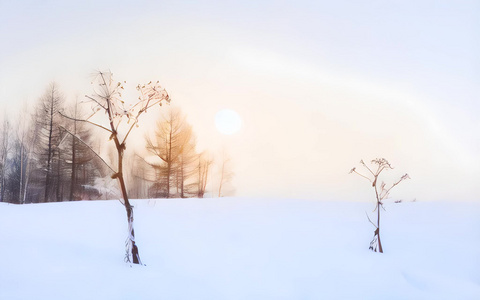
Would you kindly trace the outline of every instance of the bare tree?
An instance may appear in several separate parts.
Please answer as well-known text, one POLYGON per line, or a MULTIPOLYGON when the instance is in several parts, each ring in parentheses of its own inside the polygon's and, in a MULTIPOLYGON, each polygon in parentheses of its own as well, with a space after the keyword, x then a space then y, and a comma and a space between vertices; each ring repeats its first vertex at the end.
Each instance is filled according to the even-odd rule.
POLYGON ((32 119, 29 126, 25 127, 31 130, 23 130, 27 134, 24 136, 22 136, 22 140, 24 137, 26 141, 24 145, 26 154, 23 161, 25 165, 24 179, 23 190, 21 190, 22 196, 22 203, 32 202, 32 199, 30 199, 31 187, 32 178, 37 168, 34 168, 38 165, 35 148, 39 138, 40 132, 40 127, 36 126, 37 114, 36 112, 32 115, 32 119))
POLYGON ((21 197, 23 169, 22 160, 25 153, 23 145, 23 141, 21 139, 21 134, 19 133, 21 121, 19 117, 18 123, 16 121, 16 125, 10 133, 11 137, 11 142, 10 140, 11 148, 9 157, 6 163, 8 170, 8 175, 5 179, 5 185, 6 191, 9 194, 3 198, 3 201, 8 201, 8 202, 21 204, 22 202, 21 197))
POLYGON ((64 99, 62 95, 59 91, 55 83, 51 83, 44 95, 40 98, 35 110, 33 117, 34 121, 32 125, 39 136, 35 136, 35 143, 32 145, 35 159, 35 165, 32 171, 33 183, 35 183, 35 200, 48 202, 53 200, 56 195, 58 200, 59 189, 57 188, 60 177, 59 170, 60 149, 58 147, 62 138, 59 126, 59 117, 58 113, 63 103, 64 99), (41 195, 40 190, 43 190, 43 196, 41 195))
POLYGON ((163 116, 163 120, 157 123, 153 139, 146 136, 147 150, 157 158, 157 162, 150 163, 156 170, 156 181, 159 183, 153 186, 157 189, 156 196, 164 196, 169 199, 171 195, 171 189, 174 183, 177 189, 177 193, 180 197, 184 197, 186 189, 186 180, 193 175, 192 166, 194 162, 195 142, 191 126, 186 121, 185 117, 178 108, 172 108, 163 116))
POLYGON ((225 185, 230 183, 232 179, 234 174, 232 170, 231 169, 231 160, 225 149, 223 149, 219 168, 219 182, 218 197, 220 197, 224 196, 222 193, 222 189, 223 189, 225 185))
POLYGON ((26 145, 25 113, 16 119, 15 126, 12 127, 5 116, 3 128, 0 135, 0 187, 1 191, 0 196, 1 201, 20 204, 23 204, 22 195, 25 175, 26 145))
POLYGON ((26 128, 26 106, 23 111, 16 120, 15 125, 11 126, 6 115, 0 136, 0 179, 0 201, 21 204, 23 203, 23 189, 25 177, 26 161, 27 152, 26 150, 27 138, 26 138, 28 131, 26 128))
POLYGON ((153 106, 157 105, 161 106, 163 102, 171 102, 168 93, 157 83, 149 82, 148 84, 136 86, 140 96, 135 104, 127 108, 122 100, 123 82, 114 82, 112 73, 108 72, 98 72, 93 82, 94 86, 94 94, 91 96, 86 96, 90 101, 92 105, 92 114, 85 119, 78 119, 71 117, 66 117, 74 120, 86 122, 104 130, 110 135, 109 140, 113 141, 117 154, 117 169, 112 176, 113 179, 117 179, 119 184, 123 200, 127 215, 128 227, 128 236, 126 242, 126 252, 125 261, 137 264, 141 264, 138 248, 135 242, 133 207, 130 202, 127 193, 124 177, 123 160, 126 147, 126 142, 134 127, 138 126, 138 120, 140 116, 153 106), (107 119, 108 126, 92 121, 92 117, 99 112, 103 112, 107 119), (121 135, 122 127, 125 133, 121 135))
POLYGON ((183 144, 180 150, 180 154, 176 163, 177 171, 176 177, 177 185, 177 194, 179 194, 180 198, 185 198, 190 195, 194 195, 194 190, 197 184, 192 180, 196 173, 196 160, 197 156, 196 151, 196 140, 193 133, 192 126, 188 124, 185 124, 182 131, 183 139, 183 144))
POLYGON ((367 213, 367 217, 371 224, 375 227, 374 236, 371 242, 369 247, 372 251, 377 252, 383 253, 383 248, 381 243, 380 234, 380 208, 384 209, 383 206, 383 200, 387 198, 391 189, 398 185, 402 181, 410 178, 407 174, 403 175, 399 180, 388 187, 383 181, 379 186, 378 181, 379 176, 383 171, 388 170, 393 168, 387 160, 383 158, 378 158, 371 161, 375 168, 371 168, 366 165, 362 159, 360 163, 368 172, 367 176, 359 172, 354 167, 349 173, 355 173, 371 182, 375 192, 376 202, 374 212, 377 211, 377 224, 373 223, 367 213))
POLYGON ((45 132, 48 141, 47 146, 47 153, 46 151, 47 159, 45 189, 44 201, 48 201, 51 196, 52 187, 51 183, 52 177, 52 167, 54 156, 54 151, 57 145, 54 144, 59 143, 60 136, 54 132, 60 132, 56 130, 55 123, 60 104, 60 101, 62 101, 55 84, 51 84, 50 90, 44 96, 42 104, 43 104, 44 115, 46 123, 45 132))
MULTIPOLYGON (((24 195, 24 190, 26 186, 26 172, 28 161, 28 148, 32 148, 27 146, 27 136, 28 134, 26 128, 27 128, 27 124, 26 120, 25 115, 20 115, 18 119, 17 130, 17 138, 16 136, 17 145, 16 149, 18 154, 17 156, 19 160, 19 167, 18 182, 19 188, 18 203, 23 204, 25 201, 24 195)), ((24 112, 28 110, 25 107, 24 112)))
POLYGON ((98 159, 95 159, 95 155, 87 145, 92 144, 92 131, 85 127, 85 122, 76 121, 84 115, 78 104, 78 100, 76 100, 72 108, 70 113, 74 120, 66 120, 71 122, 62 126, 62 130, 68 129, 68 138, 64 139, 64 145, 62 145, 66 154, 65 164, 70 175, 68 180, 65 181, 69 185, 64 188, 69 190, 69 195, 68 200, 87 199, 91 199, 100 193, 93 188, 86 188, 95 184, 95 179, 101 176, 101 171, 98 167, 98 159))
POLYGON ((198 173, 197 190, 197 197, 199 198, 203 198, 205 194, 209 173, 210 167, 213 162, 213 160, 207 152, 204 152, 198 155, 198 164, 197 169, 198 173))
POLYGON ((73 133, 71 145, 71 167, 70 190, 70 194, 69 199, 72 200, 74 199, 76 187, 77 180, 77 174, 76 170, 77 166, 77 143, 78 143, 75 137, 76 135, 77 137, 77 123, 80 123, 75 119, 79 118, 78 111, 78 100, 76 99, 74 107, 74 111, 73 116, 75 120, 73 120, 73 133))
POLYGON ((3 128, 1 129, 0 160, 0 202, 5 201, 6 181, 7 173, 7 161, 11 146, 9 142, 10 138, 9 136, 10 130, 10 124, 5 114, 3 124, 3 128))

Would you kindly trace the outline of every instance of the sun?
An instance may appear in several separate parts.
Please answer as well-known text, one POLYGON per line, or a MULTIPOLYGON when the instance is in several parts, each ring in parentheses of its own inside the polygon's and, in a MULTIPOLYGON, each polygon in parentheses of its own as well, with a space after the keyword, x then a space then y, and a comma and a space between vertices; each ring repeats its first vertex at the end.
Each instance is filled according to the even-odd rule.
POLYGON ((238 113, 233 110, 229 109, 222 109, 216 113, 215 118, 215 125, 218 131, 223 134, 228 135, 234 134, 240 130, 242 126, 242 121, 238 113))

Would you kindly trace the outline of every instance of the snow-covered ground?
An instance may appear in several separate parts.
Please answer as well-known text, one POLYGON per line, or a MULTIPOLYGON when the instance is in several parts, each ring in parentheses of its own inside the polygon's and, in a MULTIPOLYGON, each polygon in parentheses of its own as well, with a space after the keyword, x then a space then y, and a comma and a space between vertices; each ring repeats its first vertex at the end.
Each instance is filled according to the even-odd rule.
POLYGON ((365 212, 373 209, 372 203, 226 198, 225 199, 135 200, 135 227, 141 258, 146 266, 131 266, 123 262, 127 223, 124 208, 118 201, 102 201, 38 204, 18 206, 0 203, 0 299, 234 299, 480 299, 480 203, 424 202, 389 204, 383 213, 382 238, 385 254, 369 252, 368 246, 373 234, 373 227, 366 219, 365 212))

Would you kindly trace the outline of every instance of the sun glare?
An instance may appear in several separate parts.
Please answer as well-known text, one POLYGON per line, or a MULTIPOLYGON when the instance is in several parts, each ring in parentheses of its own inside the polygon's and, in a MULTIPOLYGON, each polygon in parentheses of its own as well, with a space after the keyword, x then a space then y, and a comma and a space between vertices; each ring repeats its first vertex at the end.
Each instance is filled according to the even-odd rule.
POLYGON ((242 125, 242 121, 238 113, 230 109, 222 109, 216 113, 215 118, 215 125, 218 131, 223 134, 230 135, 235 133, 240 130, 242 125))

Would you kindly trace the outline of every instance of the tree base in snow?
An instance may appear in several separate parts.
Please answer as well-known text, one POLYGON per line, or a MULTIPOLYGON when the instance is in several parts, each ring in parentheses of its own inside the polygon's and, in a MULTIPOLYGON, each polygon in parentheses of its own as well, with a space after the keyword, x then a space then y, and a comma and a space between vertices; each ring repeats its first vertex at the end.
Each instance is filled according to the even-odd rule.
POLYGON ((371 242, 370 243, 369 249, 375 252, 378 252, 383 253, 382 245, 381 244, 379 232, 379 229, 377 228, 374 233, 374 236, 371 242))

